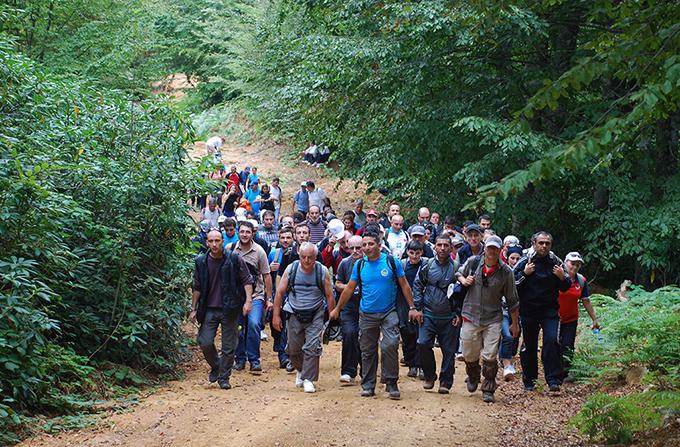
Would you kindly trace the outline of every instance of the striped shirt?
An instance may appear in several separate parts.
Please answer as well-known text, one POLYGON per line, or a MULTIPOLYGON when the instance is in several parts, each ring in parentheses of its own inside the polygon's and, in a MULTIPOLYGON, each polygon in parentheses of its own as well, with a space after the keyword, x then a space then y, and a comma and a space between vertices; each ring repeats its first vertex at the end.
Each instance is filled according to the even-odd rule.
POLYGON ((320 219, 315 225, 311 220, 307 220, 303 223, 309 227, 310 233, 310 243, 316 244, 322 240, 323 240, 325 234, 325 230, 327 225, 324 221, 320 219))

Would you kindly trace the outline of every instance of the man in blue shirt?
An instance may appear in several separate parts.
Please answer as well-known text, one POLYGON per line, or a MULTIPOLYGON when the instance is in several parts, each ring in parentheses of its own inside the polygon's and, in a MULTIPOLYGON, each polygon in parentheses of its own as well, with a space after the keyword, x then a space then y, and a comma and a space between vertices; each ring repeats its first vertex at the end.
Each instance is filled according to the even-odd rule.
POLYGON ((366 397, 374 396, 375 392, 378 358, 378 345, 380 341, 381 355, 381 382, 386 384, 386 391, 391 399, 400 399, 400 393, 397 384, 399 369, 398 355, 399 335, 399 320, 396 308, 397 287, 400 287, 404 297, 409 306, 409 319, 422 322, 422 314, 414 308, 412 292, 404 273, 401 263, 392 256, 381 252, 381 236, 371 231, 363 235, 362 244, 365 257, 354 264, 350 280, 344 290, 336 307, 330 314, 330 319, 337 319, 342 308, 351 298, 357 285, 361 295, 359 321, 362 364, 362 389, 361 396, 366 397))
POLYGON ((304 218, 306 215, 309 210, 309 197, 306 182, 301 182, 301 186, 300 190, 296 192, 293 199, 294 203, 294 212, 301 212, 304 218))

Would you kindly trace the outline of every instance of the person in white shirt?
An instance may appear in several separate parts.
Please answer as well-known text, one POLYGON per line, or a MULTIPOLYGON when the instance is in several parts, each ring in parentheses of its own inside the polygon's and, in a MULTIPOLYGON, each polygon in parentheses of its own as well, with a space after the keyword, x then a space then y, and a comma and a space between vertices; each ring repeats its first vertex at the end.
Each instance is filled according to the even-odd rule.
POLYGON ((313 181, 307 181, 307 188, 309 200, 309 206, 318 206, 320 210, 324 209, 326 194, 321 188, 316 188, 313 181))
POLYGON ((389 248, 392 254, 400 260, 410 239, 407 233, 403 229, 404 220, 403 216, 397 214, 397 215, 392 216, 390 229, 388 229, 386 237, 389 248))
POLYGON ((225 138, 220 136, 213 136, 206 141, 206 147, 208 154, 212 154, 214 158, 214 163, 219 163, 221 160, 221 147, 225 141, 225 138))

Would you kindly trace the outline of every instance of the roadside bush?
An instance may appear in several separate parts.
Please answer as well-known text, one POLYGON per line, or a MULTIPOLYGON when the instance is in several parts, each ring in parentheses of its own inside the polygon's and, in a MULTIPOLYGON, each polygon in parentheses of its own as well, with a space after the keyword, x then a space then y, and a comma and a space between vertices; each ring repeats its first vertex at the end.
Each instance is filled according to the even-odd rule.
POLYGON ((135 102, 122 93, 55 76, 38 68, 27 58, 17 53, 7 39, 0 36, 0 161, 0 433, 16 429, 22 414, 72 412, 86 404, 86 395, 96 388, 93 374, 103 360, 141 370, 168 371, 177 363, 183 342, 180 324, 186 311, 191 252, 186 192, 193 179, 185 163, 185 145, 193 139, 190 125, 166 103, 158 100, 135 102))

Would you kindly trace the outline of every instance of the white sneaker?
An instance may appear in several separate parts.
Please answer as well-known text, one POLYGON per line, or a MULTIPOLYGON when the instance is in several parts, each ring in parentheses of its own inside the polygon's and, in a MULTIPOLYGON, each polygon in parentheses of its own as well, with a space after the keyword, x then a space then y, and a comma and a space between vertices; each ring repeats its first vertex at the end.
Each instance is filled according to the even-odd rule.
POLYGON ((295 386, 298 387, 302 387, 303 385, 303 379, 302 381, 300 372, 298 372, 296 373, 295 382, 295 386))
POLYGON ((265 341, 268 340, 268 336, 264 330, 261 330, 260 337, 261 341, 265 341))
POLYGON ((513 381, 515 378, 516 370, 514 366, 513 365, 509 365, 504 367, 503 372, 503 377, 504 381, 513 381))
POLYGON ((457 353, 455 359, 456 357, 456 361, 464 362, 465 360, 465 359, 462 353, 457 353))
POLYGON ((304 393, 314 393, 316 390, 314 385, 312 381, 305 379, 303 382, 304 393))
POLYGON ((339 379, 340 382, 346 384, 350 384, 354 382, 354 380, 350 375, 346 374, 342 374, 339 379))

